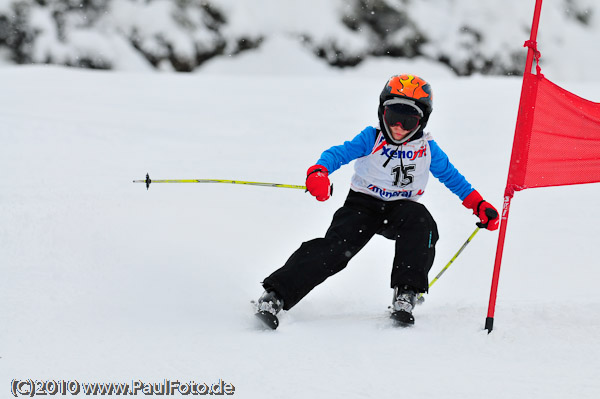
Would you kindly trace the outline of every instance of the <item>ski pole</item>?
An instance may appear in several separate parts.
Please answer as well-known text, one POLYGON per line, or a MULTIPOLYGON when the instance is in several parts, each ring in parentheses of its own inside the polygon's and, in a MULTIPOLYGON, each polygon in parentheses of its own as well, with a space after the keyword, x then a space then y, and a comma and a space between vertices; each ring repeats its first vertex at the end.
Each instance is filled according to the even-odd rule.
MULTIPOLYGON (((429 284, 429 289, 436 282, 451 265, 454 261, 466 247, 471 241, 481 228, 478 226, 469 237, 461 247, 458 251, 448 263, 437 275, 429 284)), ((424 293, 420 293, 416 300, 420 303, 424 301, 423 297, 424 293)))
POLYGON ((133 183, 145 183, 148 190, 151 183, 216 183, 237 184, 259 186, 270 187, 299 189, 306 190, 306 186, 296 185, 281 184, 275 183, 255 182, 234 180, 212 179, 178 179, 156 180, 151 180, 148 173, 145 180, 134 180, 133 183))

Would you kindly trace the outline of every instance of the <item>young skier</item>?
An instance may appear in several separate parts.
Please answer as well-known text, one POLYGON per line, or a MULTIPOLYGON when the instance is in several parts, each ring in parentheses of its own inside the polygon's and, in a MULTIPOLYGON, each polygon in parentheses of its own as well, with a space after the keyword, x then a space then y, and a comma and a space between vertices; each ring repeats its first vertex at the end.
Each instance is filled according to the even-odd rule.
POLYGON ((404 326, 414 324, 412 313, 418 294, 428 291, 428 273, 433 263, 438 235, 436 223, 424 205, 417 202, 424 193, 430 172, 459 198, 480 220, 480 226, 492 230, 497 229, 499 220, 497 210, 480 195, 449 161, 447 156, 429 134, 423 132, 432 111, 432 89, 426 81, 416 75, 395 75, 389 79, 380 95, 378 111, 379 126, 366 128, 352 140, 324 151, 316 164, 308 169, 306 183, 308 191, 320 201, 329 200, 332 190, 328 176, 343 165, 356 160, 350 191, 344 204, 334 215, 331 224, 324 237, 305 242, 293 253, 284 266, 263 280, 264 294, 259 298, 257 316, 273 329, 280 324, 276 316, 281 309, 289 310, 314 288, 326 279, 344 269, 352 257, 357 254, 374 235, 378 234, 395 241, 395 254, 391 276, 391 286, 394 290, 392 317, 404 326))

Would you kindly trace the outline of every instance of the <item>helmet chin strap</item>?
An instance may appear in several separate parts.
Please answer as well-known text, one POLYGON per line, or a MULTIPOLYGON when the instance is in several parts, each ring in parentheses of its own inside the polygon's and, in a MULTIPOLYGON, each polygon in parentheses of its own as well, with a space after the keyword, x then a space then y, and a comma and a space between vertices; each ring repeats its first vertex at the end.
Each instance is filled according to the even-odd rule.
MULTIPOLYGON (((395 150, 391 152, 387 159, 382 166, 385 168, 393 157, 399 151, 400 145, 398 145, 398 146, 395 150)), ((401 164, 402 170, 403 168, 402 161, 402 157, 400 157, 401 164)))

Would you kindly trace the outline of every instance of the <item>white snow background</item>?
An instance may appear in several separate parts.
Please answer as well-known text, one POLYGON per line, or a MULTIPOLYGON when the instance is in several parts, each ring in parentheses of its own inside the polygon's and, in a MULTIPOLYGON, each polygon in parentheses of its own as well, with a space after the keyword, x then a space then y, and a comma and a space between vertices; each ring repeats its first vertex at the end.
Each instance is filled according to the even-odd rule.
MULTIPOLYGON (((11 379, 41 379, 113 382, 180 380, 212 383, 222 379, 234 385, 236 398, 339 398, 596 398, 600 396, 600 297, 597 253, 598 184, 528 190, 516 193, 511 208, 493 333, 487 335, 484 326, 498 232, 480 231, 416 310, 414 328, 394 328, 388 318, 393 242, 377 236, 350 263, 347 269, 328 280, 282 317, 278 331, 259 329, 249 303, 262 293, 261 280, 282 264, 301 242, 323 235, 335 210, 343 204, 353 170, 351 164, 332 174, 335 196, 323 204, 300 190, 213 184, 154 184, 148 189, 131 181, 149 174, 154 179, 216 178, 303 184, 306 171, 325 149, 351 138, 376 119, 377 98, 386 80, 392 73, 413 72, 429 80, 434 90, 434 110, 428 128, 454 164, 487 199, 500 209, 507 174, 521 85, 521 78, 456 78, 444 69, 417 61, 370 61, 352 71, 332 72, 300 49, 287 46, 282 36, 235 60, 216 60, 195 74, 170 74, 86 71, 54 67, 5 67, 0 70, 0 171, 0 397, 9 397, 11 379)), ((441 237, 431 278, 448 262, 475 228, 476 218, 434 177, 422 201, 437 219, 441 237)), ((555 83, 590 100, 600 100, 600 82, 559 80, 555 83)), ((600 64, 597 54, 585 59, 600 64)))

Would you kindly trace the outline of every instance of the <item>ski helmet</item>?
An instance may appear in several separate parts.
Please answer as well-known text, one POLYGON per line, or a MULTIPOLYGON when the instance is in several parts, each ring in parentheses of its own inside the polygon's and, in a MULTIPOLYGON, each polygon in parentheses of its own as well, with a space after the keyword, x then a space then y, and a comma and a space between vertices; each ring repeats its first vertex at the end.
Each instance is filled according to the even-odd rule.
POLYGON ((402 74, 393 76, 388 80, 381 93, 378 110, 378 116, 381 130, 385 137, 388 143, 399 145, 407 141, 421 137, 430 115, 433 109, 432 104, 432 93, 431 86, 423 79, 415 75, 402 74), (410 116, 415 115, 419 117, 419 123, 414 129, 400 141, 394 140, 391 134, 390 127, 385 118, 386 108, 390 114, 402 112, 410 116))

